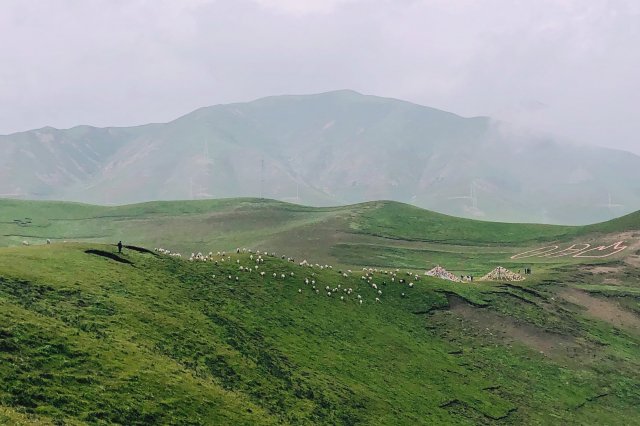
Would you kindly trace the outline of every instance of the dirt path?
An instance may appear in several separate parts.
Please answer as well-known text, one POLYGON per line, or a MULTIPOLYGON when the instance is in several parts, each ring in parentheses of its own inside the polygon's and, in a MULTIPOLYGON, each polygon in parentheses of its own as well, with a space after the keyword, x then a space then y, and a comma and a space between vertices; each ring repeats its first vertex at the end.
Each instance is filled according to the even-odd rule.
POLYGON ((622 307, 618 303, 592 296, 585 292, 577 289, 568 289, 559 294, 562 298, 571 303, 584 307, 588 315, 607 322, 617 327, 640 333, 640 318, 622 307))

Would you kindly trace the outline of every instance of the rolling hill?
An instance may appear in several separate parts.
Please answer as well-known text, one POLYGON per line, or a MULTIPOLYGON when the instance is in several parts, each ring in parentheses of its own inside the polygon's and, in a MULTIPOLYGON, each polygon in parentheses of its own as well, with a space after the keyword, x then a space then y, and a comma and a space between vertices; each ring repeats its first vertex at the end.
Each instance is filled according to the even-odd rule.
POLYGON ((299 259, 307 258, 337 265, 354 266, 371 266, 375 265, 425 268, 428 263, 438 264, 438 259, 447 259, 453 272, 481 274, 489 266, 507 265, 518 270, 531 263, 544 264, 558 260, 577 259, 570 257, 528 257, 524 259, 511 259, 513 255, 555 244, 568 248, 571 244, 610 245, 622 240, 629 248, 614 257, 631 254, 639 244, 640 212, 603 223, 584 226, 566 226, 486 222, 449 216, 391 201, 372 202, 340 207, 314 208, 272 200, 247 198, 174 202, 155 202, 109 207, 64 202, 0 200, 0 246, 19 245, 23 243, 42 244, 48 239, 54 242, 70 241, 112 243, 122 240, 127 244, 166 248, 186 255, 198 251, 234 251, 238 246, 289 254, 299 259))
POLYGON ((225 199, 182 202, 157 202, 111 207, 62 202, 0 200, 0 423, 19 424, 392 424, 640 424, 640 352, 640 212, 605 223, 578 227, 484 222, 452 217, 389 201, 330 208, 315 208, 262 199, 225 199), (453 282, 424 275, 423 271, 439 263, 457 274, 482 275, 500 264, 516 270, 531 266, 535 272, 523 281, 453 282), (184 252, 181 259, 142 248, 165 247, 184 252), (188 261, 189 252, 213 253, 207 261, 188 261), (113 245, 120 238, 127 244, 121 255, 113 245), (624 251, 616 252, 616 242, 623 242, 624 251))
POLYGON ((414 286, 391 281, 382 270, 370 273, 381 290, 379 294, 361 274, 305 267, 265 254, 261 263, 249 253, 214 256, 215 262, 187 262, 131 246, 119 255, 112 245, 72 243, 0 249, 0 423, 21 424, 341 424, 577 424, 638 423, 640 319, 633 293, 615 293, 626 307, 572 286, 553 284, 541 277, 524 286, 506 283, 462 284, 421 276, 414 286), (593 304, 605 304, 609 317, 596 317, 588 309, 593 304))
POLYGON ((49 127, 0 137, 0 196, 28 199, 56 199, 103 204, 118 204, 157 200, 239 197, 263 197, 319 206, 350 204, 380 199, 400 201, 452 215, 501 221, 583 224, 606 220, 640 208, 640 158, 630 153, 599 148, 564 145, 548 139, 506 133, 488 117, 463 118, 454 114, 398 100, 363 95, 350 91, 338 91, 314 95, 269 97, 252 102, 204 107, 169 123, 123 128, 98 128, 83 126, 62 130, 49 127))

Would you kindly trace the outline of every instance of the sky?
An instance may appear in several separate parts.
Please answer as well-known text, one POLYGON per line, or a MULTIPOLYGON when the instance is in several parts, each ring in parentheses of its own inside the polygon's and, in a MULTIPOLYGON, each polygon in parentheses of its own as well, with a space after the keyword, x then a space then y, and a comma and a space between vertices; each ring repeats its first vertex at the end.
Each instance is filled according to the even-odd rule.
POLYGON ((362 93, 402 99, 467 116, 487 115, 513 126, 570 141, 640 152, 640 0, 68 0, 1 0, 0 9, 0 135, 48 126, 66 128, 81 124, 100 126, 122 126, 169 121, 197 108, 215 104, 248 101, 270 95, 315 93, 349 88, 362 93))

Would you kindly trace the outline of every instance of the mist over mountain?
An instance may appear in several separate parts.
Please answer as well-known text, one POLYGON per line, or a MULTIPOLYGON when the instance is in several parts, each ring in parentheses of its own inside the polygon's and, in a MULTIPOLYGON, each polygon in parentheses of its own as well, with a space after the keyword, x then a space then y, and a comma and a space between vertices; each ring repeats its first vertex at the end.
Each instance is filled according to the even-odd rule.
POLYGON ((337 91, 314 95, 269 97, 246 103, 219 105, 200 109, 168 123, 116 128, 75 127, 67 130, 47 128, 0 136, 0 197, 67 200, 103 204, 119 204, 151 200, 186 199, 257 196, 320 206, 386 199, 400 201, 452 215, 492 220, 579 224, 604 220, 640 209, 640 157, 627 152, 603 148, 566 145, 550 139, 503 131, 488 117, 468 118, 399 100, 362 95, 351 91, 337 91))

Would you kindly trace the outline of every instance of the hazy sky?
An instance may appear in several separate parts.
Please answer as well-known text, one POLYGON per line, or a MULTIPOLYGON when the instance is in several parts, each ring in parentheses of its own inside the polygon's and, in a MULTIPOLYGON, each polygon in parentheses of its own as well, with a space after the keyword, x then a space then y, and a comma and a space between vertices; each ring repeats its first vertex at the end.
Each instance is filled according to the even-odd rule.
POLYGON ((104 126, 168 121, 202 106, 248 100, 275 94, 312 93, 347 88, 370 94, 399 98, 465 115, 488 115, 542 132, 551 132, 574 141, 640 151, 640 0, 142 0, 2 0, 0 4, 0 134, 50 125, 63 128, 81 124, 104 126))

